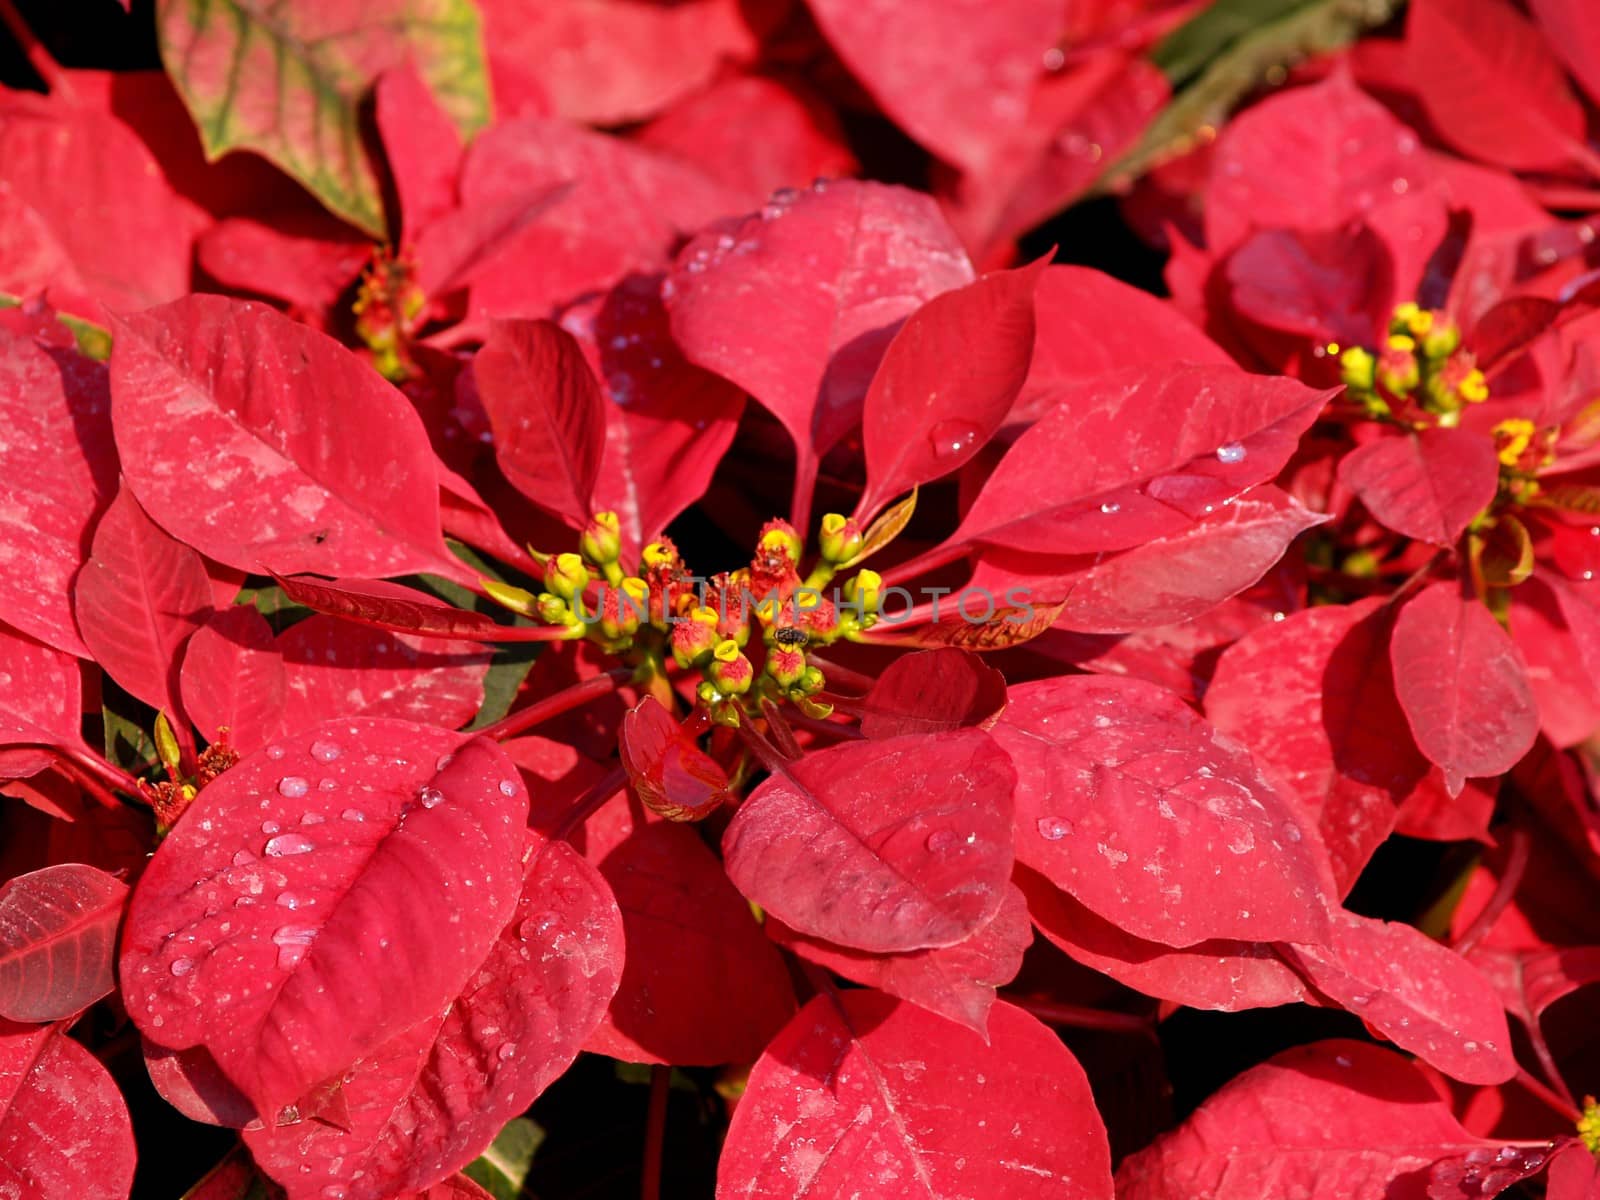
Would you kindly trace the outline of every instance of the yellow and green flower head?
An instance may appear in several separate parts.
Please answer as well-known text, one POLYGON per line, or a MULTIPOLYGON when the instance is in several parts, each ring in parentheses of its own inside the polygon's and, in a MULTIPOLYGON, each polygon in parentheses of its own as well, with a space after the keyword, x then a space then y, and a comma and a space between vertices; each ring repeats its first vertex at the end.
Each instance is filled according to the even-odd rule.
POLYGON ((1361 404, 1371 418, 1394 418, 1411 425, 1456 425, 1462 407, 1487 400, 1489 392, 1485 378, 1470 353, 1461 349, 1461 330, 1447 315, 1409 301, 1395 307, 1383 342, 1375 352, 1363 347, 1346 348, 1339 356, 1341 378, 1350 397, 1361 404))

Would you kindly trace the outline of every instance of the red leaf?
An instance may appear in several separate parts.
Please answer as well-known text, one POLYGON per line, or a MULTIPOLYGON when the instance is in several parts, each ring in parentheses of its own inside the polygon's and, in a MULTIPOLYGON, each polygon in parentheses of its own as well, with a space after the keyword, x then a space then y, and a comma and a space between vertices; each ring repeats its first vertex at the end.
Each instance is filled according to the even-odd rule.
POLYGON ((111 371, 116 435, 128 483, 147 512, 167 530, 210 557, 241 570, 380 576, 424 571, 476 581, 447 551, 440 535, 435 460, 420 420, 404 397, 340 344, 259 304, 200 294, 117 322, 111 371))
POLYGON ((175 1049, 203 1044, 256 1107, 267 1117, 434 1011, 461 988, 516 903, 527 798, 513 765, 493 743, 394 720, 355 718, 321 724, 290 747, 275 746, 242 761, 206 788, 152 860, 135 891, 124 935, 121 969, 128 1009, 147 1038, 175 1049))
POLYGON ((515 631, 476 611, 460 609, 416 589, 380 580, 324 580, 305 577, 288 577, 272 575, 290 601, 345 621, 385 631, 414 633, 429 637, 445 637, 471 641, 515 640, 515 631))
POLYGON ((606 415, 598 385, 574 337, 550 321, 498 321, 491 325, 488 339, 472 364, 476 383, 494 433, 497 460, 509 481, 536 503, 580 529, 594 512, 592 496, 606 439, 606 415))
POLYGON ((1331 1040, 1289 1050, 1233 1079, 1205 1102, 1182 1126, 1120 1164, 1117 1180, 1118 1200, 1176 1200, 1206 1194, 1253 1196, 1299 1195, 1308 1200, 1346 1200, 1350 1197, 1393 1195, 1392 1184, 1421 1172, 1440 1159, 1496 1146, 1466 1132, 1425 1075, 1401 1056, 1360 1041, 1331 1040))
POLYGON ((1378 921, 1340 911, 1334 914, 1331 939, 1324 945, 1296 945, 1285 952, 1317 989, 1352 1012, 1399 1046, 1453 1077, 1472 1084, 1503 1083, 1517 1073, 1504 1011, 1491 982, 1465 959, 1408 925, 1378 921))
POLYGON ((625 795, 613 799, 585 824, 586 855, 610 884, 621 912, 627 950, 620 984, 603 1021, 585 1043, 585 1049, 627 1061, 695 1065, 751 1062, 795 1011, 794 994, 785 965, 711 851, 694 831, 660 821, 644 821, 625 795))
POLYGON ((894 497, 958 469, 989 441, 1009 411, 1027 375, 1034 344, 1033 292, 1048 262, 1048 256, 1018 270, 991 272, 974 283, 931 299, 908 318, 885 350, 864 401, 863 428, 868 483, 856 511, 865 522, 894 497))
POLYGON ((1419 0, 1410 7, 1405 31, 1410 80, 1440 136, 1467 155, 1513 169, 1559 171, 1581 161, 1592 170, 1593 157, 1585 148, 1586 123, 1583 107, 1570 88, 1558 61, 1536 27, 1503 0, 1419 0))
POLYGON ((496 96, 542 95, 556 114, 573 121, 605 126, 633 123, 646 118, 712 80, 723 60, 751 57, 757 46, 735 0, 699 0, 669 5, 636 2, 606 3, 593 0, 491 0, 483 5, 486 40, 496 96))
MULTIPOLYGON (((69 655, 0 628, 0 672, 7 680, 0 692, 0 745, 81 747, 81 676, 78 662, 69 655)), ((50 756, 43 752, 8 751, 0 760, 0 777, 19 777, 29 775, 49 764, 50 756)))
POLYGON ((1549 48, 1564 61, 1568 68, 1591 97, 1600 96, 1600 31, 1594 26, 1583 0, 1530 0, 1529 6, 1535 18, 1544 29, 1549 48))
POLYGON ((1028 1014, 1002 1001, 991 1010, 988 1042, 916 1007, 869 990, 819 996, 795 1017, 757 1062, 732 1120, 718 1170, 717 1198, 803 1195, 814 1200, 843 1200, 867 1187, 872 1195, 1031 1197, 1047 1194, 1069 1200, 1104 1200, 1112 1193, 1107 1138, 1082 1069, 1056 1036, 1028 1014))
POLYGON ((54 1021, 73 1016, 113 989, 114 941, 129 889, 119 880, 88 865, 67 863, 15 877, 0 888, 0 1017, 12 1021, 54 1021))
POLYGON ((1600 1161, 1579 1142, 1573 1142, 1561 1150, 1551 1161, 1546 1195, 1548 1200, 1600 1200, 1600 1161))
POLYGON ((0 416, 7 431, 0 443, 0 502, 8 514, 5 550, 0 551, 0 604, 7 622, 26 634, 80 657, 90 656, 75 626, 70 601, 72 580, 88 553, 92 520, 116 491, 116 458, 111 438, 104 368, 68 351, 46 351, 33 343, 0 330, 0 416))
POLYGON ((291 626, 274 642, 274 652, 282 658, 287 701, 284 732, 289 733, 341 716, 390 717, 442 727, 458 727, 470 721, 482 705, 484 680, 491 656, 470 643, 426 641, 405 634, 388 635, 319 615, 291 626))
POLYGON ((178 696, 178 660, 185 642, 208 617, 212 608, 212 589, 201 555, 168 535, 148 517, 129 490, 122 489, 96 525, 91 555, 74 586, 74 604, 80 631, 101 667, 130 694, 179 720, 183 715, 178 696))
POLYGON ((758 786, 744 802, 722 839, 728 875, 743 894, 802 933, 861 951, 894 952, 955 945, 992 919, 1001 904, 1013 862, 1010 841, 1014 775, 1004 755, 988 735, 972 729, 831 747, 808 755, 758 786))
POLYGON ((941 648, 908 654, 896 658, 878 677, 871 690, 858 702, 862 733, 870 738, 881 739, 916 733, 935 733, 963 727, 989 728, 1007 703, 1005 677, 967 650, 941 648))
POLYGON ((1058 390, 1055 407, 1021 437, 1002 460, 964 517, 956 539, 1059 556, 1126 549, 1187 530, 1211 511, 1280 471, 1329 396, 1289 379, 1251 375, 1237 369, 1208 366, 1168 365, 1069 381, 1058 390))
POLYGON ((540 842, 532 852, 515 909, 477 970, 440 1018, 436 1014, 382 1046, 335 1082, 344 1126, 318 1119, 303 1106, 301 1123, 246 1131, 244 1136, 259 1164, 285 1186, 292 1200, 324 1200, 340 1189, 340 1200, 383 1200, 429 1188, 424 1196, 465 1194, 441 1182, 482 1153, 504 1126, 570 1066, 616 990, 624 946, 617 909, 602 878, 564 842, 540 842))
POLYGON ((797 446, 802 484, 817 461, 856 424, 870 382, 899 323, 932 297, 971 282, 973 275, 960 244, 929 198, 904 189, 864 182, 838 181, 791 196, 780 191, 761 213, 722 233, 705 232, 685 249, 663 289, 675 338, 689 360, 739 385, 779 418, 797 446), (782 323, 768 319, 775 310, 786 314, 782 323))
POLYGON ((993 736, 1010 755, 1018 774, 1016 830, 1018 860, 1046 877, 1098 915, 1137 937, 1179 947, 1221 937, 1244 941, 1316 941, 1327 928, 1325 883, 1294 807, 1269 784, 1245 750, 1201 720, 1173 694, 1142 681, 1070 675, 1016 686, 993 736))
POLYGON ((809 0, 810 9, 830 45, 888 115, 933 154, 966 171, 979 172, 987 165, 1005 130, 1024 119, 1033 87, 1042 74, 1041 55, 1061 32, 1061 7, 1052 0, 998 0, 975 7, 960 0, 929 0, 914 7, 857 4, 844 0, 809 0))
MULTIPOLYGON (((1231 253, 1221 270, 1228 288, 1227 299, 1238 314, 1255 325, 1302 342, 1337 342, 1358 345, 1371 341, 1374 331, 1383 326, 1395 296, 1395 265, 1382 240, 1364 224, 1325 231, 1266 229, 1252 234, 1231 253)), ((1278 360, 1268 339, 1257 336, 1251 342, 1269 342, 1259 348, 1264 357, 1278 360)))
POLYGON ((1538 734, 1538 717, 1521 658, 1507 634, 1478 601, 1462 597, 1458 583, 1437 582, 1426 587, 1405 605, 1395 623, 1390 650, 1398 697, 1420 750, 1444 770, 1450 794, 1458 795, 1467 777, 1498 776, 1511 768, 1532 746, 1538 734))
POLYGON ((1016 878, 1024 893, 1034 925, 1045 938, 1075 960, 1139 992, 1189 1007, 1230 1012, 1313 1000, 1305 981, 1267 943, 1214 939, 1179 949, 1138 938, 1090 911, 1040 874, 1020 866, 1016 878))
POLYGON ((1244 743, 1289 786, 1326 852, 1341 895, 1347 894, 1374 851, 1393 829, 1397 808, 1427 777, 1430 765, 1405 732, 1387 654, 1392 612, 1376 598, 1348 606, 1323 606, 1305 610, 1250 633, 1222 655, 1205 698, 1206 715, 1219 729, 1244 743))
POLYGON ((625 716, 618 747, 633 790, 648 808, 672 821, 692 821, 706 818, 731 798, 730 783, 725 769, 696 745, 694 738, 684 733, 675 719, 653 697, 647 696, 625 716))
POLYGON ((165 1100, 190 1120, 236 1129, 260 1123, 253 1105, 230 1081, 203 1046, 195 1046, 182 1050, 173 1050, 142 1038, 141 1047, 147 1072, 153 1085, 165 1100))
POLYGON ((85 1200, 126 1200, 130 1193, 136 1153, 127 1109, 109 1073, 89 1051, 66 1036, 62 1026, 22 1027, 0 1024, 0 1175, 20 1200, 40 1200, 67 1195, 85 1200))
POLYGON ((1542 732, 1560 749, 1579 745, 1600 727, 1600 687, 1586 664, 1583 644, 1567 622, 1563 604, 1553 585, 1538 574, 1514 588, 1507 614, 1508 629, 1527 666, 1526 677, 1539 711, 1542 732))
POLYGON ((1328 519, 1304 508, 1292 497, 1270 484, 1252 489, 1186 529, 1119 553, 1044 559, 998 551, 987 551, 969 585, 1035 605, 1061 605, 1053 623, 1060 629, 1107 633, 1124 632, 1171 624, 1195 618, 1257 583, 1282 557, 1296 536, 1328 519))
POLYGON ((964 940, 950 947, 874 956, 801 935, 769 915, 766 926, 770 937, 803 958, 845 977, 916 1005, 966 1027, 988 1041, 988 1014, 994 1003, 996 988, 1015 979, 1033 935, 1021 892, 1011 886, 995 918, 964 940))
POLYGON ((1404 536, 1442 546, 1451 546, 1477 515, 1495 498, 1499 480, 1499 463, 1492 440, 1478 432, 1455 428, 1439 428, 1377 439, 1353 450, 1339 463, 1338 482, 1354 491, 1378 522, 1404 536))
POLYGON ((255 608, 248 606, 234 606, 216 611, 190 639, 183 658, 180 681, 184 710, 208 741, 215 742, 226 728, 229 742, 240 754, 249 754, 262 747, 281 727, 286 696, 285 670, 281 659, 274 651, 271 627, 255 608))
POLYGON ((402 244, 413 245, 419 232, 455 207, 455 183, 463 148, 459 130, 440 106, 413 60, 409 60, 379 77, 375 87, 375 117, 398 198, 401 219, 398 223, 402 244))

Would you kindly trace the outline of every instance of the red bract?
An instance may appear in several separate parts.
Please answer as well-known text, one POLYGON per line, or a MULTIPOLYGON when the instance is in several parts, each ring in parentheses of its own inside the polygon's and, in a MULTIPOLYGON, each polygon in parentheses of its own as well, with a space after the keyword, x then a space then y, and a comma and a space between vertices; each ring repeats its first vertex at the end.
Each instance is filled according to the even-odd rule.
POLYGON ((141 1194, 212 1200, 482 1200, 487 1196, 1007 1197, 1463 1200, 1509 1191, 1593 1200, 1600 1135, 1588 1022, 1600 969, 1600 363, 1598 41, 1578 0, 1206 5, 1199 0, 287 0, 106 6, 92 30, 34 3, 43 38, 1 2, 0 221, 0 1200, 130 1197, 137 1128, 141 1194), (58 44, 165 69, 64 71, 44 47, 58 44), (218 1127, 210 1140, 176 1135, 173 1115, 218 1127))

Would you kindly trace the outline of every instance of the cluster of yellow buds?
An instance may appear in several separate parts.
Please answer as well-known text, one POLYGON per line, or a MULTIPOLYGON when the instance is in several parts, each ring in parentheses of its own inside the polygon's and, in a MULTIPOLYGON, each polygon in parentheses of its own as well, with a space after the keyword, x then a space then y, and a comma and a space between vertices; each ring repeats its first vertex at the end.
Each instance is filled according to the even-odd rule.
POLYGON ((1580 1141, 1596 1158, 1600 1158, 1600 1106, 1593 1095, 1585 1095, 1583 1111, 1575 1125, 1580 1141))
POLYGON ((606 651, 664 670, 668 659, 681 669, 700 672, 697 695, 718 722, 735 723, 747 705, 752 712, 762 699, 787 700, 812 717, 826 717, 832 708, 816 698, 826 685, 822 670, 807 658, 807 648, 857 636, 878 622, 882 580, 875 572, 860 569, 829 597, 822 590, 838 570, 862 556, 866 540, 854 519, 831 513, 822 519, 818 561, 803 581, 798 570, 805 541, 787 521, 773 520, 762 528, 750 566, 706 580, 689 575, 672 541, 664 538, 643 548, 637 574, 626 574, 621 564, 622 538, 616 513, 597 512, 579 535, 579 551, 541 556, 543 590, 537 594, 485 579, 485 589, 507 607, 563 629, 565 637, 592 639, 606 651), (753 648, 751 634, 758 627, 763 635, 753 648))
MULTIPOLYGON (((1489 393, 1482 371, 1477 368, 1470 353, 1462 349, 1460 328, 1440 311, 1425 309, 1409 301, 1395 307, 1384 343, 1376 355, 1362 347, 1347 348, 1339 356, 1342 379, 1350 396, 1360 402, 1373 418, 1391 417, 1413 424, 1456 425, 1464 405, 1484 402, 1489 393), (1433 419, 1424 422, 1416 419, 1424 413, 1433 419)), ((1338 353, 1337 346, 1329 346, 1330 352, 1338 353)))
POLYGON ((355 318, 355 331, 371 352, 374 367, 387 379, 398 384, 410 377, 414 368, 407 350, 415 322, 425 308, 426 298, 416 280, 415 264, 408 255, 396 255, 383 246, 374 249, 372 259, 362 276, 352 308, 355 318))
POLYGON ((1554 428, 1540 428, 1531 420, 1519 417, 1506 419, 1496 424, 1493 429, 1497 456, 1501 465, 1502 485, 1510 496, 1518 502, 1527 502, 1539 491, 1538 472, 1555 460, 1554 448, 1558 430, 1554 428))

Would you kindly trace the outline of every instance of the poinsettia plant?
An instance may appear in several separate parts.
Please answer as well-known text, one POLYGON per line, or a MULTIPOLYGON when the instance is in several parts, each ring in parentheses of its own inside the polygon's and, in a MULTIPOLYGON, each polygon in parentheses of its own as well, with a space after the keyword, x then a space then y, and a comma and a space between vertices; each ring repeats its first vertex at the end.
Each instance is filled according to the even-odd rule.
POLYGON ((0 1196, 375 1200, 575 1195, 886 1197, 1593 1197, 1600 1189, 1593 998, 1600 981, 1600 357, 1590 126, 1599 47, 1576 0, 1291 4, 565 0, 104 4, 106 29, 155 37, 156 62, 73 69, 59 16, 0 0, 0 19, 21 52, 0 103, 0 823, 0 1196), (1107 190, 1166 257, 1166 298, 1091 265, 1082 212, 1108 220, 1107 190))

